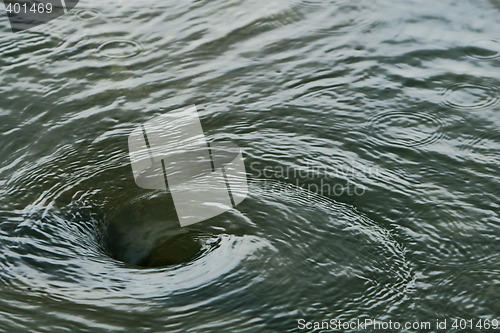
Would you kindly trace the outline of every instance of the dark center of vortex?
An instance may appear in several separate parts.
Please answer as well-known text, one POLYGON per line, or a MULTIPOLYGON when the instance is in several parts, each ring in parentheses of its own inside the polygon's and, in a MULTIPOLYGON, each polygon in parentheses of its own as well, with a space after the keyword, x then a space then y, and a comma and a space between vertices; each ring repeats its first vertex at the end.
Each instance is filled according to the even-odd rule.
POLYGON ((198 233, 181 228, 176 218, 172 217, 173 207, 162 197, 139 201, 128 204, 117 213, 111 216, 108 222, 104 243, 109 255, 115 259, 134 266, 145 267, 161 267, 189 262, 200 253, 202 245, 198 233))

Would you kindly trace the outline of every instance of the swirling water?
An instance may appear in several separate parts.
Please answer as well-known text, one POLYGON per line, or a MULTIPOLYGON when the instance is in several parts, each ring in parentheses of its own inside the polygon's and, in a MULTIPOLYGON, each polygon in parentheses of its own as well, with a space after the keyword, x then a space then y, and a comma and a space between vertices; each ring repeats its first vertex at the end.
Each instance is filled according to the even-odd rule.
POLYGON ((0 23, 0 330, 7 332, 40 331, 278 332, 299 331, 297 320, 366 319, 433 322, 437 319, 500 319, 500 284, 499 151, 500 6, 497 1, 302 1, 175 1, 133 3, 114 0, 100 3, 82 2, 69 14, 26 32, 12 34, 4 14, 0 23), (249 176, 249 197, 235 209, 204 222, 180 229, 169 193, 140 189, 134 182, 128 156, 127 137, 133 128, 159 114, 196 103, 208 140, 228 139, 242 147, 249 176))

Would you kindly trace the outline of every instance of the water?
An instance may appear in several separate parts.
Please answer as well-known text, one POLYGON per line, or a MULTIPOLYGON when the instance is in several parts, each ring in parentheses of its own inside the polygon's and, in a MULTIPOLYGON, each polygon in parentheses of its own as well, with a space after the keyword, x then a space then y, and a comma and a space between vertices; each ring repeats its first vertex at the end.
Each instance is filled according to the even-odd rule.
POLYGON ((499 128, 500 124, 500 3, 496 1, 287 1, 226 1, 154 2, 149 0, 138 4, 122 1, 81 3, 69 14, 29 31, 12 34, 5 15, 1 14, 0 35, 0 331, 66 331, 265 332, 300 331, 298 321, 373 319, 402 322, 432 322, 447 319, 447 331, 481 331, 477 328, 452 328, 453 319, 500 320, 499 128), (243 148, 249 179, 249 197, 235 209, 210 220, 180 229, 169 193, 140 189, 134 182, 128 156, 127 137, 134 127, 164 112, 196 103, 208 140, 230 140, 243 148))

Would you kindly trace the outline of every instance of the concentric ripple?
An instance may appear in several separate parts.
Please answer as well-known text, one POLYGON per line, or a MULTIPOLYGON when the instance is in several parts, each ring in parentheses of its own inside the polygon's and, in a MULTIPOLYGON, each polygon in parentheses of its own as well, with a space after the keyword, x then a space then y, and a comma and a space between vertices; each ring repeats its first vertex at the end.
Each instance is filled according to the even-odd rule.
POLYGON ((369 120, 369 132, 371 136, 371 140, 378 144, 400 147, 411 147, 427 145, 434 143, 441 139, 443 135, 441 131, 442 121, 437 117, 422 113, 396 112, 388 112, 377 115, 369 120))
POLYGON ((98 53, 102 56, 107 58, 116 59, 122 59, 131 58, 136 56, 140 54, 143 50, 142 45, 138 42, 133 40, 121 39, 115 39, 117 40, 112 40, 102 43, 97 49, 98 53))
POLYGON ((98 305, 128 303, 137 305, 144 299, 154 300, 159 297, 168 297, 171 293, 185 289, 192 291, 212 284, 229 272, 235 269, 249 256, 260 248, 271 247, 269 243, 254 236, 244 237, 222 233, 205 236, 203 240, 198 239, 201 245, 198 255, 191 264, 177 265, 158 270, 139 270, 109 258, 101 240, 103 220, 101 216, 89 208, 81 207, 77 211, 60 214, 52 212, 24 215, 25 221, 16 227, 8 238, 4 235, 3 248, 6 260, 1 263, 0 272, 1 279, 5 279, 20 287, 73 301, 98 305), (142 282, 148 279, 148 288, 143 288, 142 282))
POLYGON ((493 38, 487 38, 483 39, 479 39, 471 42, 464 47, 464 52, 468 57, 476 59, 484 60, 488 60, 500 58, 500 40, 493 38))
POLYGON ((83 20, 91 20, 96 18, 100 16, 100 14, 97 10, 91 9, 79 9, 75 11, 74 10, 74 15, 83 20))
MULTIPOLYGON (((407 287, 413 278, 402 247, 388 232, 366 217, 349 207, 298 187, 274 181, 250 180, 250 197, 239 208, 207 221, 181 229, 171 224, 163 216, 163 227, 170 224, 169 231, 181 237, 153 249, 147 245, 148 239, 141 236, 145 224, 124 230, 136 245, 143 243, 142 250, 132 246, 125 250, 129 256, 146 249, 149 257, 167 258, 165 267, 152 269, 135 267, 109 257, 104 237, 125 237, 117 232, 106 236, 107 214, 90 206, 84 207, 75 202, 60 212, 32 207, 8 219, 13 222, 2 224, 0 249, 4 255, 0 263, 0 279, 8 281, 16 288, 29 290, 32 295, 47 294, 70 303, 87 304, 93 306, 113 306, 126 312, 139 311, 143 306, 154 307, 163 312, 167 321, 174 320, 179 315, 194 314, 224 305, 223 318, 236 320, 230 325, 236 332, 245 318, 241 313, 262 313, 262 309, 271 304, 287 312, 311 310, 312 305, 321 316, 331 314, 332 309, 342 309, 342 317, 358 317, 366 307, 384 309, 404 299, 407 287), (303 296, 290 303, 290 293, 303 296), (177 241, 188 247, 173 245, 174 250, 168 247, 177 241), (333 297, 324 299, 325 292, 333 297)), ((160 215, 154 216, 154 210, 145 212, 150 222, 162 217, 161 201, 145 204, 149 208, 156 206, 160 215)), ((118 223, 124 216, 134 214, 134 209, 116 218, 114 223, 118 223)), ((149 235, 154 237, 156 231, 154 226, 149 235)), ((264 324, 258 319, 255 325, 264 324)))
POLYGON ((499 100, 499 95, 498 90, 496 87, 465 83, 454 85, 440 93, 443 99, 442 103, 446 106, 457 109, 483 109, 491 107, 497 104, 499 100))

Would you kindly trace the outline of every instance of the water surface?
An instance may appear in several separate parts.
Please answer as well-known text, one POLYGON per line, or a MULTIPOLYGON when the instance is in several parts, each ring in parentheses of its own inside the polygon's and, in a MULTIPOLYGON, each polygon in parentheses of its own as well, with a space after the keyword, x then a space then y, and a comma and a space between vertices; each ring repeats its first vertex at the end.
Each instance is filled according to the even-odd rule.
POLYGON ((499 210, 500 86, 500 4, 496 1, 269 1, 146 1, 136 4, 123 1, 81 2, 71 13, 29 31, 11 34, 5 14, 0 21, 0 322, 1 331, 57 331, 272 332, 299 331, 297 321, 374 319, 400 322, 463 319, 500 319, 500 225, 499 210), (166 112, 196 103, 208 140, 230 140, 243 148, 249 179, 249 197, 236 208, 210 220, 180 229, 169 193, 141 189, 134 184, 128 155, 127 136, 137 125, 166 112))

